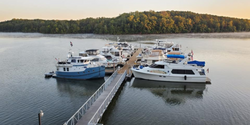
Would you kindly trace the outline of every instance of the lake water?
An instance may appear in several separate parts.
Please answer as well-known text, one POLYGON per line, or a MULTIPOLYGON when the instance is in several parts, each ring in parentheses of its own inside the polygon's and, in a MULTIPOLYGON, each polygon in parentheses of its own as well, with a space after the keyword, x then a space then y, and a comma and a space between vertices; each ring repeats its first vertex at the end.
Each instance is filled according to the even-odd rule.
MULTIPOLYGON (((212 85, 206 85, 188 84, 185 89, 183 84, 178 84, 166 83, 136 79, 126 83, 117 99, 103 119, 103 123, 109 125, 137 125, 141 124, 146 125, 181 124, 185 125, 192 124, 213 124, 217 125, 226 124, 250 124, 250 72, 250 68, 249 64, 250 60, 250 33, 244 33, 243 35, 248 37, 232 37, 232 34, 223 34, 224 38, 220 38, 216 35, 212 34, 205 38, 197 37, 188 37, 186 35, 175 37, 164 35, 159 38, 181 44, 185 52, 194 51, 194 59, 206 61, 206 68, 210 68, 207 75, 212 81, 212 85)), ((48 79, 44 79, 44 73, 55 70, 56 58, 65 59, 69 50, 72 49, 76 54, 80 51, 92 48, 100 48, 110 41, 105 40, 90 34, 54 35, 11 33, 0 33, 0 69, 1 73, 0 78, 0 125, 9 125, 13 124, 30 125, 34 125, 38 124, 37 114, 43 109, 42 124, 49 125, 58 125, 62 124, 70 118, 77 110, 96 90, 104 81, 104 79, 90 80, 81 81, 56 79, 52 78, 48 79), (73 42, 74 46, 71 48, 69 42, 73 42)), ((148 42, 152 36, 152 42, 156 36, 148 35, 145 40, 139 36, 141 40, 148 42)), ((109 39, 111 37, 103 35, 101 38, 109 39)), ((136 44, 141 41, 132 43, 136 44)))

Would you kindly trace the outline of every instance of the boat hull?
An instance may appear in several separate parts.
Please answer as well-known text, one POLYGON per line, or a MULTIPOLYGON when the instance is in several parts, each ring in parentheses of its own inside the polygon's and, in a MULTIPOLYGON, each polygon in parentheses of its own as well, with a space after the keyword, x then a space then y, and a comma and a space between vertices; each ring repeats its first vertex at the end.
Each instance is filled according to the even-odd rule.
POLYGON ((174 75, 164 74, 152 73, 142 72, 139 70, 135 69, 131 69, 135 77, 135 78, 139 78, 149 80, 160 81, 177 82, 183 82, 188 83, 186 82, 197 83, 205 83, 206 81, 206 76, 202 77, 204 76, 199 76, 185 75, 174 75), (184 77, 186 76, 186 78, 184 77))
POLYGON ((99 66, 101 67, 96 67, 88 68, 83 71, 69 72, 56 71, 56 77, 59 78, 74 79, 81 79, 85 80, 89 79, 102 78, 105 76, 105 67, 103 66, 99 66))

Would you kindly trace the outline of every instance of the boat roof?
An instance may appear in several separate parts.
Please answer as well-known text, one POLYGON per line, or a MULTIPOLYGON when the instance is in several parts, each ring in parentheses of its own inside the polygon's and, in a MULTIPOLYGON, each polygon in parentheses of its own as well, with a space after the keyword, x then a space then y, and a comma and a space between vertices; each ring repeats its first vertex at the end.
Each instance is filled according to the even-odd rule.
POLYGON ((199 70, 199 67, 195 67, 190 65, 185 65, 181 63, 169 63, 162 61, 158 61, 154 63, 157 65, 168 65, 166 66, 172 69, 197 69, 198 68, 199 70))
POLYGON ((89 49, 84 52, 91 51, 96 51, 100 49, 89 49))
POLYGON ((95 58, 93 57, 81 57, 81 59, 86 60, 91 60, 95 58))

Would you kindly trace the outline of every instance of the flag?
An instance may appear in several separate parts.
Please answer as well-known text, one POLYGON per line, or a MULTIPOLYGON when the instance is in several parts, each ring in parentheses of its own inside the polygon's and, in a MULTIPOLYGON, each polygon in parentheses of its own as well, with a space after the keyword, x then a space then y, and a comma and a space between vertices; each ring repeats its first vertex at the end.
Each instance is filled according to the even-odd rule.
POLYGON ((193 50, 191 50, 191 59, 193 62, 193 54, 194 56, 193 50))
POLYGON ((55 59, 57 61, 58 61, 56 57, 55 59))
POLYGON ((73 44, 70 40, 70 44, 72 48, 73 44))
POLYGON ((207 73, 209 73, 209 67, 207 70, 207 73))

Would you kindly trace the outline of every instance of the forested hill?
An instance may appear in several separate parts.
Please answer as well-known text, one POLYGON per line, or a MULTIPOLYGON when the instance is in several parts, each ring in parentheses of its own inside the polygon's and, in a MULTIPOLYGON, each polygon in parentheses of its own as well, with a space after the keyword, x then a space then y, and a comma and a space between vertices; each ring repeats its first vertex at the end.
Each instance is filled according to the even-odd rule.
POLYGON ((205 14, 199 14, 191 12, 177 11, 163 11, 159 12, 151 11, 146 11, 142 12, 138 12, 124 13, 114 18, 89 18, 78 20, 43 20, 37 19, 33 20, 21 19, 14 19, 0 23, 0 32, 34 32, 59 34, 78 33, 84 33, 107 34, 152 34, 175 33, 196 33, 223 32, 231 32, 246 31, 250 31, 250 20, 225 17, 205 14))

